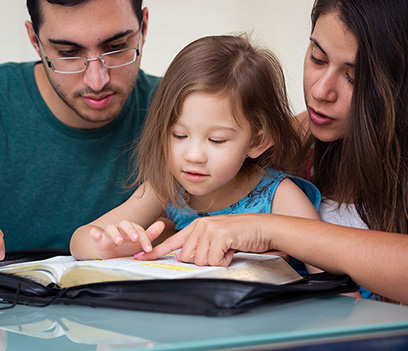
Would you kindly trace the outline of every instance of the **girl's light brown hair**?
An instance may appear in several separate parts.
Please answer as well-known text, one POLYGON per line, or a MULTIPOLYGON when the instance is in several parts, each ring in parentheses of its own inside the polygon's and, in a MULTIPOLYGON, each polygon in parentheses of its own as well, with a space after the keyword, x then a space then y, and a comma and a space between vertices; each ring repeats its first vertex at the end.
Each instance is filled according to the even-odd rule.
POLYGON ((265 135, 273 137, 274 145, 256 159, 247 158, 242 169, 248 172, 256 168, 265 169, 271 167, 293 174, 302 168, 301 142, 298 132, 295 128, 286 92, 284 76, 277 58, 269 50, 254 47, 246 34, 238 35, 209 36, 201 38, 187 45, 175 58, 168 68, 159 87, 149 112, 140 142, 135 150, 136 164, 132 177, 137 177, 133 185, 146 181, 150 183, 158 198, 165 206, 169 203, 180 205, 184 204, 184 197, 179 185, 170 172, 169 163, 170 128, 176 121, 181 111, 185 98, 193 92, 200 92, 220 94, 230 100, 234 116, 238 116, 238 112, 248 120, 255 136, 259 130, 263 130, 265 135))

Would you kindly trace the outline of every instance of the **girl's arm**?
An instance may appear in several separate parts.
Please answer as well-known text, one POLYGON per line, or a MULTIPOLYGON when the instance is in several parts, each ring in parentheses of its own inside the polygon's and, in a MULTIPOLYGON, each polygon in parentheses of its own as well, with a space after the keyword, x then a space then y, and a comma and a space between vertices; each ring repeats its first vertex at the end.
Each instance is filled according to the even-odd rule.
POLYGON ((77 229, 72 236, 70 245, 71 253, 74 257, 81 260, 102 258, 102 259, 127 256, 131 255, 142 250, 151 251, 151 241, 161 234, 165 226, 163 222, 154 223, 163 213, 163 209, 159 201, 155 195, 149 184, 145 183, 139 187, 127 201, 94 221, 77 229), (148 228, 145 232, 144 228, 148 228))
MULTIPOLYGON (((320 217, 317 211, 304 192, 293 182, 289 178, 285 178, 279 185, 276 191, 273 201, 271 211, 272 214, 276 214, 283 215, 300 217, 319 220, 320 217)), ((321 270, 306 263, 306 267, 309 273, 316 273, 321 272, 321 270)))
POLYGON ((276 214, 286 215, 314 219, 321 219, 317 211, 304 192, 293 182, 289 178, 285 178, 278 186, 273 200, 271 209, 271 213, 276 214))

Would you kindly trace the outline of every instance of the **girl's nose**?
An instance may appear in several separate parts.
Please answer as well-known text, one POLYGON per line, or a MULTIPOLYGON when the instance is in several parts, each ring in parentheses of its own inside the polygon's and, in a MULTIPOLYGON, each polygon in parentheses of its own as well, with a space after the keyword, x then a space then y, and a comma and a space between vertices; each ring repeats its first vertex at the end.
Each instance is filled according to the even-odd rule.
POLYGON ((202 163, 207 161, 207 155, 203 146, 198 142, 190 142, 186 147, 184 154, 184 156, 185 160, 194 163, 202 163))

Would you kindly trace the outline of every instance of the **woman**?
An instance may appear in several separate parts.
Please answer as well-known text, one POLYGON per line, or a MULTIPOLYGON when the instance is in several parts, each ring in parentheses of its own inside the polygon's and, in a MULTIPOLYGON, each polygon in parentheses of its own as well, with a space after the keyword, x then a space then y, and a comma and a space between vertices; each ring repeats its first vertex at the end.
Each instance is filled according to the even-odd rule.
POLYGON ((321 191, 325 199, 319 211, 323 220, 336 224, 291 217, 256 214, 226 216, 199 219, 148 254, 144 259, 157 257, 172 249, 184 246, 179 256, 182 261, 205 265, 229 265, 234 250, 261 252, 273 249, 282 251, 312 265, 333 273, 350 275, 359 285, 381 296, 408 304, 408 235, 408 210, 408 3, 404 0, 316 0, 312 12, 312 32, 304 66, 304 87, 307 112, 303 117, 310 133, 307 143, 313 155, 312 179, 321 191))

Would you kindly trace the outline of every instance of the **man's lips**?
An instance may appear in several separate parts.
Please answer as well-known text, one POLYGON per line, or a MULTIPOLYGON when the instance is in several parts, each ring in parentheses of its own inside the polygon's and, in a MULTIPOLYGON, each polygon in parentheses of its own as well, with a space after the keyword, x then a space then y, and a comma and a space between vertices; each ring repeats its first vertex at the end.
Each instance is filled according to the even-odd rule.
POLYGON ((83 99, 88 106, 94 109, 103 109, 107 107, 110 103, 113 97, 113 94, 107 94, 109 95, 99 96, 83 96, 83 99))
POLYGON ((336 120, 316 111, 313 109, 309 107, 309 118, 311 122, 317 125, 325 125, 333 123, 336 120))

